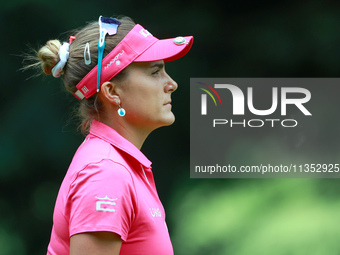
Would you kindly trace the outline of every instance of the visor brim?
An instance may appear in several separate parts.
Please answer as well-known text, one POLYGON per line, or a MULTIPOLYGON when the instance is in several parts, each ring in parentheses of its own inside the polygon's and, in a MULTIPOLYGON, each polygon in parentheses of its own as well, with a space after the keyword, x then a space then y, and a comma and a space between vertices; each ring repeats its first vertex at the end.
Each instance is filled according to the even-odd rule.
POLYGON ((164 60, 164 62, 168 62, 176 60, 182 57, 187 54, 191 47, 193 43, 193 36, 186 36, 185 38, 184 36, 185 42, 181 44, 176 44, 174 40, 176 38, 165 39, 159 40, 134 60, 133 62, 150 62, 155 61, 164 60))

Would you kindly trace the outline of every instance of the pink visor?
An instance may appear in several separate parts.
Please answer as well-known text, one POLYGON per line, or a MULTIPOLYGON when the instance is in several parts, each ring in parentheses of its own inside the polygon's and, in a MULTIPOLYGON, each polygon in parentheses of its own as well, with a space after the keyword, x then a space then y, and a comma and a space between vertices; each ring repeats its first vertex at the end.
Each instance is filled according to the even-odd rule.
MULTIPOLYGON (((102 60, 101 80, 101 84, 112 79, 116 75, 131 63, 134 62, 147 62, 163 60, 166 62, 173 61, 182 57, 190 50, 193 42, 193 36, 183 37, 175 37, 177 38, 159 40, 140 25, 138 23, 109 54, 102 60)), ((80 100, 84 98, 89 98, 97 92, 97 76, 98 66, 95 66, 77 85, 77 90, 73 95, 80 100)))

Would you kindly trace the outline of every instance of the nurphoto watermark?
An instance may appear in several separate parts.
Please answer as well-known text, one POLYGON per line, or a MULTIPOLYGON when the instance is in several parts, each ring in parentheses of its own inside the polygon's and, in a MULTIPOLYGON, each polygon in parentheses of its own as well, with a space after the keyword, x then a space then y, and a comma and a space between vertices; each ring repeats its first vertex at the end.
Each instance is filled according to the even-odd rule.
POLYGON ((190 177, 195 178, 340 178, 339 162, 340 144, 333 142, 340 137, 337 132, 340 128, 340 116, 336 116, 340 108, 338 97, 340 93, 340 79, 334 78, 192 78, 190 82, 190 177))

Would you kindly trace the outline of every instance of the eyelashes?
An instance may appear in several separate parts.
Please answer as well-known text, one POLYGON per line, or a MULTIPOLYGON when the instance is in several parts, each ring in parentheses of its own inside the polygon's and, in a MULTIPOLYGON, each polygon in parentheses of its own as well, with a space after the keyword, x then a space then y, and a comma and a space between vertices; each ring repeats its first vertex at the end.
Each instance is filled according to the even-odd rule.
POLYGON ((158 69, 154 71, 153 70, 152 75, 155 75, 159 73, 161 71, 158 69))

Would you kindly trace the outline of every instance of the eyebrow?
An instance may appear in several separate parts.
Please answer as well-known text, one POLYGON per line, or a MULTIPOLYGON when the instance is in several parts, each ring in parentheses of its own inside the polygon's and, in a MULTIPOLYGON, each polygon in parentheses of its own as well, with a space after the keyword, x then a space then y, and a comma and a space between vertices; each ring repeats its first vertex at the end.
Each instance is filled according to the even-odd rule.
POLYGON ((164 66, 164 63, 156 63, 152 64, 149 68, 159 67, 157 68, 161 69, 164 68, 165 64, 164 66))

